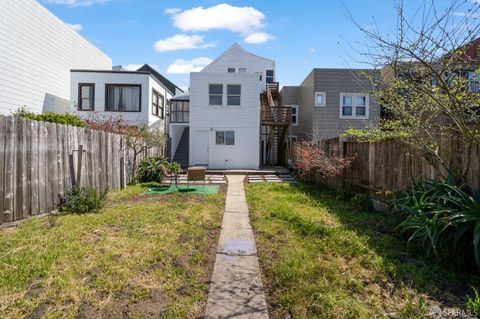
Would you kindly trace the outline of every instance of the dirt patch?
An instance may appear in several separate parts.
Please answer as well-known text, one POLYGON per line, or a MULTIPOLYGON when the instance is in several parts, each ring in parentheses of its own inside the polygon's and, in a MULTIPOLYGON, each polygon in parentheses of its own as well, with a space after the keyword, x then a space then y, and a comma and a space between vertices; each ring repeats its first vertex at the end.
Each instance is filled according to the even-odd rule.
POLYGON ((132 304, 128 304, 128 313, 131 317, 138 318, 160 318, 165 311, 165 309, 168 304, 168 300, 165 296, 160 289, 152 289, 148 298, 144 299, 132 304))
POLYGON ((43 318, 43 317, 48 310, 49 306, 50 305, 46 302, 43 302, 39 304, 35 309, 27 318, 30 319, 38 319, 43 318))
POLYGON ((182 244, 186 243, 191 240, 191 238, 188 234, 182 233, 177 240, 177 243, 182 244))
POLYGON ((101 313, 99 312, 87 302, 84 299, 81 304, 78 311, 76 318, 79 319, 84 319, 97 318, 101 317, 101 313))

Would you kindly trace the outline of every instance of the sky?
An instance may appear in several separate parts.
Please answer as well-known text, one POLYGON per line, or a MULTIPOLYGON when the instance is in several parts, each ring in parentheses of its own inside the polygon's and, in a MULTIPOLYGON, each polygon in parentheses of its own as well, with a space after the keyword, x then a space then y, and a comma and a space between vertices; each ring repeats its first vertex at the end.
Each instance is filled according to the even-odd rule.
MULTIPOLYGON (((281 85, 299 85, 313 68, 360 68, 369 66, 361 64, 354 48, 364 41, 362 34, 349 16, 348 11, 360 25, 367 28, 371 27, 373 21, 387 33, 395 30, 396 14, 393 0, 260 0, 230 1, 202 0, 196 1, 174 0, 39 0, 42 4, 113 59, 113 65, 125 65, 132 69, 147 62, 180 87, 187 88, 189 84, 189 72, 200 70, 236 42, 251 52, 276 61, 277 79, 281 85)), ((405 7, 413 13, 418 7, 419 0, 405 0, 405 7)), ((440 5, 449 1, 436 0, 440 5)))

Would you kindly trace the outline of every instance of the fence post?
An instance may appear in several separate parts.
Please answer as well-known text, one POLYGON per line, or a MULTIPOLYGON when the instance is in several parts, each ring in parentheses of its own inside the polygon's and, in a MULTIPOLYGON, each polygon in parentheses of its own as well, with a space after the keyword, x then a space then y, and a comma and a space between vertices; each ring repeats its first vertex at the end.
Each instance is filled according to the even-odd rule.
POLYGON ((375 162, 375 143, 369 143, 368 156, 368 179, 369 185, 367 186, 374 187, 374 182, 375 162))
POLYGON ((77 169, 76 186, 81 187, 81 172, 82 168, 83 150, 83 145, 79 145, 78 154, 77 169))

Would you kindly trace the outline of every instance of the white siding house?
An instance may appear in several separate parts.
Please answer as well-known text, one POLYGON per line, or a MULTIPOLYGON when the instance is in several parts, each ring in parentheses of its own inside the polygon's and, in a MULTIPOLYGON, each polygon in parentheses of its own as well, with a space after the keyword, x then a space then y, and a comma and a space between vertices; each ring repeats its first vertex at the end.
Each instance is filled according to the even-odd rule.
POLYGON ((52 111, 57 112, 65 112, 69 110, 70 98, 70 69, 88 69, 109 70, 113 67, 111 59, 70 27, 34 0, 0 0, 0 114, 8 114, 20 107, 25 106, 36 112, 52 111))

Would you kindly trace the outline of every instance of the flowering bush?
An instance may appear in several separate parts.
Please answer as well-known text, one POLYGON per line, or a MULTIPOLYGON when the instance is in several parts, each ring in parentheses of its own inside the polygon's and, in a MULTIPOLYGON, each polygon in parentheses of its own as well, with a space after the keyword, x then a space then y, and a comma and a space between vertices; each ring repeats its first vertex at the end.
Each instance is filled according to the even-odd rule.
POLYGON ((313 180, 316 175, 320 175, 322 177, 332 177, 339 176, 346 173, 354 158, 343 158, 335 156, 327 156, 325 153, 316 142, 302 142, 297 146, 296 161, 294 166, 300 179, 305 180, 313 180))

